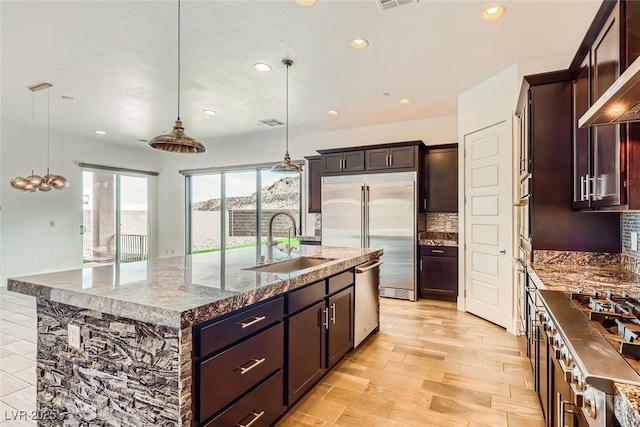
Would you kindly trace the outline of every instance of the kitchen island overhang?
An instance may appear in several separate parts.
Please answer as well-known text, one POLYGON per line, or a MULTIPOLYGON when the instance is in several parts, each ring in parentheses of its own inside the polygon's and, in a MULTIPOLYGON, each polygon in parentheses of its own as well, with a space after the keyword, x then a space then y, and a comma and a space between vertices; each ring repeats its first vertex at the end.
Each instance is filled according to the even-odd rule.
MULTIPOLYGON (((302 246, 298 255, 331 259, 323 264, 289 274, 263 273, 236 268, 226 269, 223 280, 217 275, 208 275, 211 270, 221 269, 200 255, 167 258, 129 264, 105 266, 10 279, 7 287, 11 291, 37 297, 38 323, 38 410, 46 410, 59 416, 54 420, 41 420, 40 425, 58 425, 61 419, 74 423, 92 422, 131 425, 194 425, 192 394, 193 390, 193 326, 218 318, 226 317, 237 311, 274 298, 380 257, 383 250, 373 249, 302 246), (70 348, 66 329, 70 322, 81 327, 82 342, 79 349, 70 348)), ((243 264, 248 267, 255 263, 251 255, 243 264)))

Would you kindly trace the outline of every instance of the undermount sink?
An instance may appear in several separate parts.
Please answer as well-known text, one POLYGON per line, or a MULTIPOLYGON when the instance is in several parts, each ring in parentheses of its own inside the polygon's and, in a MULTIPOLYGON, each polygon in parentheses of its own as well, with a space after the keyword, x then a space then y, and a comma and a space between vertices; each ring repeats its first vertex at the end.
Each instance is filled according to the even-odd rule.
POLYGON ((278 262, 271 264, 262 265, 246 268, 243 270, 248 270, 260 272, 288 274, 293 272, 310 268, 335 260, 335 258, 308 257, 302 256, 300 257, 294 258, 284 261, 278 262))

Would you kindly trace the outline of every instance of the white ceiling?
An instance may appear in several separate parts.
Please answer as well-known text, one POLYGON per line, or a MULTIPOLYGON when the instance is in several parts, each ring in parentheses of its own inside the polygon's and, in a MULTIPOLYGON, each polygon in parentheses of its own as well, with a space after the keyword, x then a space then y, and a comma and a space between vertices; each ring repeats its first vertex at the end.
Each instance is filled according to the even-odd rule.
MULTIPOLYGON (((290 126, 307 131, 319 131, 456 114, 457 95, 513 63, 562 56, 569 64, 601 1, 505 1, 506 14, 493 23, 481 20, 482 11, 489 1, 420 1, 382 12, 375 1, 319 0, 314 7, 304 7, 292 0, 268 1, 251 0, 205 1, 182 0, 182 90, 181 117, 188 134, 204 141, 225 135, 254 132, 265 127, 256 121, 274 118, 285 121, 285 68, 280 61, 285 56, 295 61, 290 71, 290 126), (358 52, 348 46, 353 37, 368 38, 370 47, 358 52), (274 66, 269 73, 259 73, 252 65, 260 59, 274 66), (398 105, 399 98, 411 98, 411 105, 398 105), (215 117, 202 114, 202 109, 217 110, 215 117), (341 111, 338 116, 327 116, 329 108, 341 111)), ((97 128, 109 133, 101 138, 115 142, 145 145, 139 141, 170 130, 177 113, 177 1, 10 1, 1 0, 1 57, 2 125, 31 122, 31 95, 26 87, 44 81, 51 82, 51 129, 94 138, 97 128), (61 100, 62 94, 76 98, 75 103, 61 100)), ((46 96, 36 95, 36 117, 45 117, 46 96)))

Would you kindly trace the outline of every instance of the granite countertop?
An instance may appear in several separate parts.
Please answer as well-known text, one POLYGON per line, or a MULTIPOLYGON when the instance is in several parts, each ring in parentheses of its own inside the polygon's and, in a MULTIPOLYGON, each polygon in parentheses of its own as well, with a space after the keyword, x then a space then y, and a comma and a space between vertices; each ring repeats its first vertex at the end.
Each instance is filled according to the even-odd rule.
MULTIPOLYGON (((334 260, 314 267, 288 274, 256 272, 242 269, 256 265, 256 249, 252 248, 222 252, 213 252, 188 256, 182 256, 87 268, 8 279, 8 290, 86 309, 165 326, 185 328, 273 297, 381 256, 382 249, 345 248, 301 245, 293 255, 329 258, 334 260)), ((277 254, 281 261, 286 259, 283 254, 277 254)))
POLYGON ((580 289, 588 293, 595 290, 605 293, 608 289, 620 294, 624 291, 635 296, 640 295, 640 276, 619 266, 595 267, 576 265, 541 263, 529 263, 528 272, 538 288, 568 292, 574 292, 580 289))
POLYGON ((458 247, 458 233, 454 232, 448 232, 428 231, 419 233, 418 240, 418 245, 423 246, 439 246, 458 247))
POLYGON ((458 242, 455 240, 433 239, 420 239, 417 243, 421 246, 439 246, 458 247, 458 242))
POLYGON ((626 384, 614 384, 614 412, 617 419, 623 427, 635 427, 640 426, 640 387, 626 384))

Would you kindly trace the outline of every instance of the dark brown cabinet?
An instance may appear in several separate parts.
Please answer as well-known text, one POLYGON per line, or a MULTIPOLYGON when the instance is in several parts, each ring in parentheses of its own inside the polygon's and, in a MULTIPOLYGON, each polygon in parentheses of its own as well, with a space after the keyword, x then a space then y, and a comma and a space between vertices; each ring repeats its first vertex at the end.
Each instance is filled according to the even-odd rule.
POLYGON ((571 69, 574 78, 573 89, 573 190, 572 205, 574 209, 614 210, 640 210, 640 174, 637 167, 640 163, 640 150, 636 149, 639 123, 602 125, 585 128, 578 128, 578 120, 606 91, 640 53, 640 2, 621 0, 617 2, 604 2, 601 8, 581 47, 575 57, 571 69))
POLYGON ((326 342, 325 312, 326 308, 326 303, 322 300, 303 311, 290 317, 288 321, 288 340, 289 344, 288 351, 288 402, 291 403, 296 401, 304 395, 324 374, 327 370, 325 362, 326 342))
POLYGON ((350 151, 326 154, 321 156, 323 169, 323 174, 342 174, 356 172, 361 172, 365 170, 365 155, 364 150, 360 150, 356 151, 350 151))
POLYGON ((309 156, 304 158, 307 160, 307 187, 308 191, 307 195, 308 201, 308 213, 321 213, 321 190, 322 168, 321 156, 309 156))
POLYGON ((424 154, 424 164, 422 170, 422 200, 420 204, 420 210, 430 212, 458 212, 458 150, 457 145, 447 145, 440 148, 429 148, 424 154))
POLYGON ((365 164, 366 170, 375 170, 396 169, 415 168, 416 158, 416 148, 413 146, 403 146, 401 147, 370 149, 365 150, 365 164))
POLYGON ((352 286, 328 298, 329 319, 328 336, 328 367, 332 368, 347 352, 353 348, 353 324, 354 290, 352 286))
POLYGON ((458 293, 458 274, 457 247, 425 246, 420 246, 419 277, 420 288, 419 290, 421 298, 425 298, 452 301, 456 301, 458 293))

